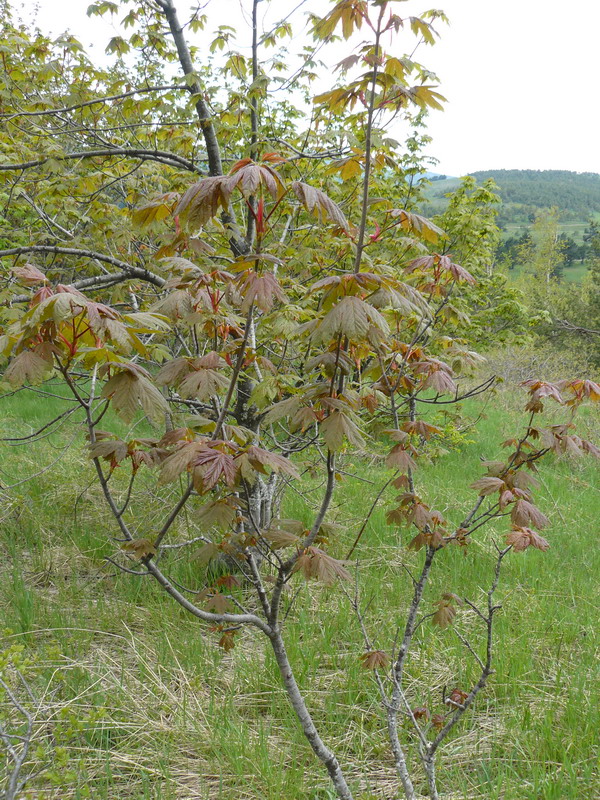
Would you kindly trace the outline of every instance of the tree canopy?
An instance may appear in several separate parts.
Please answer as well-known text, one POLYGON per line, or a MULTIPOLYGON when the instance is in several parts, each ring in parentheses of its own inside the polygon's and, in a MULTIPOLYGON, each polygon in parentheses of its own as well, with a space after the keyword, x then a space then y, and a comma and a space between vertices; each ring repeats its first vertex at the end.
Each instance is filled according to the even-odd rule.
MULTIPOLYGON (((433 75, 408 52, 434 43, 442 11, 403 17, 393 0, 341 0, 311 21, 311 44, 304 45, 299 67, 286 56, 292 30, 287 20, 264 33, 257 28, 258 0, 251 3, 250 53, 235 44, 234 30, 223 24, 209 48, 219 57, 203 59, 187 39, 206 22, 198 10, 182 21, 172 0, 104 1, 90 5, 90 15, 116 15, 124 31, 109 42, 110 68, 95 66, 71 34, 53 40, 12 20, 7 9, 3 23, 3 77, 0 91, 4 277, 1 350, 7 362, 3 381, 14 389, 60 379, 70 392, 88 436, 89 453, 121 546, 114 562, 137 576, 148 576, 185 610, 214 629, 221 647, 229 650, 246 624, 267 636, 297 720, 341 799, 354 797, 340 762, 321 739, 287 657, 282 599, 288 587, 301 578, 329 583, 348 580, 371 510, 348 553, 340 552, 329 513, 347 453, 384 460, 388 473, 373 508, 389 486, 399 491, 387 510, 388 521, 398 529, 398 546, 422 551, 423 558, 399 641, 382 650, 374 647, 357 598, 353 607, 365 633, 365 651, 359 657, 378 685, 399 781, 408 800, 417 797, 398 720, 407 714, 432 798, 437 798, 436 751, 485 686, 491 673, 495 601, 502 562, 508 553, 550 546, 540 533, 548 519, 533 503, 536 463, 553 452, 600 453, 573 431, 571 417, 583 402, 600 400, 600 386, 578 377, 557 385, 529 380, 526 428, 506 441, 506 457, 482 463, 469 512, 435 509, 418 481, 418 467, 439 431, 428 412, 490 390, 495 376, 473 379, 478 343, 496 339, 524 310, 489 263, 497 240, 494 187, 466 184, 436 224, 417 213, 422 115, 444 104, 433 75), (485 640, 477 680, 466 690, 453 690, 442 718, 422 720, 406 699, 405 671, 428 578, 448 547, 465 547, 487 522, 506 517, 507 525, 484 608, 476 607, 485 640), (231 571, 191 593, 172 582, 163 558, 167 544, 193 547, 200 564, 221 560, 231 571), (293 97, 309 98, 320 49, 336 37, 349 43, 329 90, 315 96, 308 114, 293 97), (302 477, 319 476, 306 490, 312 521, 285 518, 285 493, 302 477), (117 417, 129 423, 144 416, 156 426, 154 435, 141 438, 117 433, 117 417), (550 401, 565 407, 565 420, 551 425, 536 420, 550 401), (399 115, 415 130, 407 144, 394 139, 388 126, 399 115), (148 494, 137 489, 148 472, 156 477, 152 525, 148 524, 148 494), (179 519, 193 508, 194 537, 186 540, 179 519), (126 474, 127 487, 115 489, 116 477, 126 474)), ((440 628, 450 625, 461 601, 448 586, 431 618, 440 628)))

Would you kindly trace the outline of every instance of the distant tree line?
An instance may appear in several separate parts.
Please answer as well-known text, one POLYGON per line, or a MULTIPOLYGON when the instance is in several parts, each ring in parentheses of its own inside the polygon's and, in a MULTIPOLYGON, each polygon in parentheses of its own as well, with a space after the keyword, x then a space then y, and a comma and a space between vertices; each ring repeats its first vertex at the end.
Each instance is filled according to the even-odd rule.
MULTIPOLYGON (((554 249, 560 256, 558 264, 551 274, 561 279, 564 269, 572 267, 579 263, 584 263, 589 266, 595 255, 593 244, 594 234, 598 227, 598 223, 590 219, 581 243, 568 234, 556 232, 554 238, 554 249)), ((496 254, 498 262, 510 270, 520 266, 525 266, 532 261, 532 254, 536 248, 535 225, 531 227, 502 239, 497 247, 496 254)), ((538 215, 538 219, 544 217, 543 213, 538 215)))
MULTIPOLYGON (((549 208, 556 206, 561 208, 561 221, 572 221, 583 220, 600 213, 600 175, 595 173, 580 173, 556 170, 490 170, 470 173, 480 182, 489 178, 493 179, 497 185, 503 204, 498 216, 499 224, 522 222, 533 222, 536 214, 540 208, 549 208)), ((447 190, 442 186, 438 186, 430 192, 430 199, 434 207, 443 198, 447 190)))

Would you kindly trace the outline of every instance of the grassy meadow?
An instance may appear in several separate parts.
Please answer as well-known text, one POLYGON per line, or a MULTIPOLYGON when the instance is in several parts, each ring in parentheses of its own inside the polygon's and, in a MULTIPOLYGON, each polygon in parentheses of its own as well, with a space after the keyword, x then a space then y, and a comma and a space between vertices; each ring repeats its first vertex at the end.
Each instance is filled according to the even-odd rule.
MULTIPOLYGON (((77 411, 58 430, 27 447, 5 441, 0 460, 2 496, 0 547, 0 671, 19 663, 39 707, 28 769, 38 772, 24 796, 35 800, 332 800, 325 771, 314 759, 284 695, 267 643, 250 629, 239 633, 235 649, 225 652, 217 646, 218 636, 185 613, 147 579, 121 573, 103 559, 119 552, 115 529, 104 508, 85 449, 77 411)), ((496 674, 440 752, 439 782, 446 800, 574 800, 599 797, 598 733, 600 729, 599 672, 600 484, 597 461, 556 460, 541 467, 537 504, 551 518, 550 549, 508 555, 497 596, 503 607, 497 620, 496 674)), ((361 667, 362 637, 345 591, 354 593, 353 585, 325 587, 295 577, 288 600, 287 638, 298 681, 327 743, 335 749, 360 800, 397 799, 397 779, 387 745, 385 720, 371 674, 361 667)), ((463 406, 465 431, 442 442, 445 450, 416 474, 424 498, 456 523, 475 498, 468 485, 483 473, 477 460, 499 456, 501 440, 523 431, 522 393, 503 390, 486 402, 474 400, 463 406)), ((371 518, 358 549, 357 578, 367 626, 377 648, 390 650, 410 599, 410 576, 424 557, 405 548, 410 535, 384 523, 388 494, 371 518)), ((440 712, 443 689, 470 687, 478 667, 452 630, 431 629, 427 620, 419 628, 407 670, 410 703, 440 712)), ((491 580, 494 537, 501 542, 506 525, 497 521, 464 552, 450 547, 439 556, 426 596, 425 611, 447 590, 480 603, 491 580)), ((328 550, 343 558, 388 470, 347 454, 340 483, 331 516, 341 527, 328 550)), ((69 406, 69 402, 24 391, 2 398, 1 437, 23 437, 69 406)), ((141 501, 133 510, 140 536, 156 528, 171 489, 155 490, 153 481, 143 476, 141 501)), ((164 557, 163 568, 184 586, 202 588, 206 571, 185 551, 173 549, 164 557)), ((282 515, 310 520, 306 483, 293 485, 282 515)), ((455 628, 482 649, 476 614, 460 609, 455 628)), ((194 532, 193 508, 176 529, 173 542, 194 532)), ((598 408, 584 414, 583 425, 590 437, 598 430, 598 408)), ((125 492, 126 478, 114 476, 118 491, 125 492)), ((413 735, 407 727, 402 738, 409 744, 413 735)), ((135 435, 149 434, 142 422, 135 435)))

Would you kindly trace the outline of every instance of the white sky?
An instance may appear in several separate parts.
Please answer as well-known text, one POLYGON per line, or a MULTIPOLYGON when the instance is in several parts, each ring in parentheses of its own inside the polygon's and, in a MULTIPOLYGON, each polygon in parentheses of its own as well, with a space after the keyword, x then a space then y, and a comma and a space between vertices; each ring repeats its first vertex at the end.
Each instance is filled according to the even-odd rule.
MULTIPOLYGON (((449 27, 439 23, 440 41, 433 47, 421 46, 415 58, 438 74, 441 82, 440 90, 449 101, 444 112, 432 112, 428 128, 433 140, 428 152, 439 160, 437 170, 455 176, 482 169, 561 169, 600 172, 600 106, 597 87, 600 76, 600 0, 484 0, 435 0, 430 4, 413 0, 394 4, 396 14, 415 14, 429 7, 442 7, 452 22, 449 27)), ((68 27, 99 57, 113 32, 109 23, 87 17, 85 13, 90 0, 37 0, 39 27, 57 33, 68 27)), ((242 24, 242 8, 250 8, 249 0, 210 0, 207 11, 216 24, 242 24)), ((260 8, 271 24, 299 4, 301 0, 274 0, 260 8)), ((322 11, 330 5, 324 0, 306 0, 296 17, 299 23, 306 8, 322 11)), ((399 51, 411 49, 413 41, 408 33, 398 44, 399 51)), ((34 0, 20 0, 25 4, 24 19, 30 18, 34 0)), ((348 53, 342 45, 332 57, 332 64, 348 53)), ((192 3, 188 0, 179 0, 181 18, 192 3)))

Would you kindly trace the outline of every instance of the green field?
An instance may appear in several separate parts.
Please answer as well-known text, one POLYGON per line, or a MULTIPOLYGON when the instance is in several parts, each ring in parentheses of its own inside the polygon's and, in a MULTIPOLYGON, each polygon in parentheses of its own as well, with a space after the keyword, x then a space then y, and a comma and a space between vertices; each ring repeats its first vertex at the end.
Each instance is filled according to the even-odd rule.
MULTIPOLYGON (((583 243, 583 236, 588 226, 587 220, 578 222, 561 222, 558 226, 558 233, 567 235, 571 238, 578 244, 583 243)), ((532 224, 520 223, 507 223, 504 227, 502 234, 504 239, 512 236, 518 236, 527 231, 532 232, 532 224)))
MULTIPOLYGON (((29 448, 5 442, 0 463, 3 492, 0 574, 0 659, 28 657, 24 670, 40 708, 30 768, 44 770, 32 781, 27 798, 126 800, 327 800, 333 797, 286 702, 274 662, 263 640, 249 630, 239 634, 237 646, 227 654, 217 646, 217 636, 182 612, 147 579, 119 573, 103 559, 118 552, 113 525, 104 511, 82 443, 83 431, 69 420, 62 429, 29 448)), ((492 800, 576 800, 600 797, 598 762, 600 639, 598 635, 600 554, 599 548, 600 486, 596 462, 565 459, 542 467, 538 504, 551 519, 550 550, 509 555, 498 595, 504 607, 499 617, 496 675, 443 749, 438 773, 444 798, 492 800)), ((300 589, 287 621, 290 657, 326 741, 335 748, 360 800, 397 799, 397 782, 386 742, 385 720, 371 675, 361 667, 362 638, 347 597, 338 585, 327 588, 295 578, 293 590, 300 589)), ((419 485, 432 487, 425 499, 456 522, 475 496, 467 485, 481 474, 477 458, 500 454, 499 441, 521 430, 520 396, 504 391, 485 406, 475 401, 464 408, 466 421, 484 413, 479 429, 466 428, 463 442, 417 473, 419 485)), ((358 570, 368 626, 379 648, 389 649, 409 601, 410 580, 404 568, 417 569, 423 554, 407 551, 408 534, 384 523, 384 503, 372 518, 358 551, 359 564, 369 564, 369 584, 358 570)), ((423 623, 409 667, 410 702, 435 708, 445 687, 470 685, 477 667, 451 629, 431 632, 423 623)), ((441 554, 425 600, 427 608, 446 590, 479 602, 492 574, 491 537, 502 538, 504 525, 497 523, 463 555, 457 547, 441 554)), ((361 479, 345 477, 338 487, 333 517, 341 524, 339 538, 330 545, 332 554, 342 558, 387 471, 347 455, 343 469, 361 479)), ((2 437, 19 437, 31 432, 69 404, 52 398, 22 392, 2 399, 2 437)), ((202 586, 204 569, 175 549, 162 565, 184 586, 202 586)), ((155 526, 165 499, 149 480, 138 514, 140 535, 155 526)), ((311 513, 301 492, 293 491, 283 515, 309 519, 311 513)), ((456 629, 476 641, 477 622, 472 613, 460 611, 456 629)), ((597 408, 584 416, 584 427, 592 438, 600 419, 597 408)), ((184 538, 186 521, 176 533, 184 538)))
MULTIPOLYGON (((568 283, 578 283, 582 281, 589 272, 588 267, 585 263, 578 262, 570 266, 564 268, 562 273, 561 280, 568 283)), ((508 271, 508 275, 510 279, 515 280, 519 278, 523 273, 521 265, 516 264, 513 269, 508 271)))

